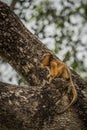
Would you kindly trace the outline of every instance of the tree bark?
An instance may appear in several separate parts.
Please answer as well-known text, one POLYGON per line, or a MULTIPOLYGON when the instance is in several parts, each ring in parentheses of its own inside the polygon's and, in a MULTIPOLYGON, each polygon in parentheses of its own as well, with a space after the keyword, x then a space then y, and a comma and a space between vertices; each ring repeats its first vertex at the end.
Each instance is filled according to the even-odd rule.
POLYGON ((63 79, 56 78, 53 80, 51 84, 46 84, 43 86, 44 82, 47 81, 47 77, 48 71, 45 67, 44 69, 40 67, 40 60, 45 53, 50 51, 40 40, 28 30, 27 30, 19 19, 10 9, 7 5, 1 2, 0 3, 0 55, 7 60, 7 62, 13 66, 17 72, 23 76, 28 83, 30 87, 23 87, 15 86, 3 83, 0 83, 0 121, 1 129, 23 130, 33 130, 37 129, 50 130, 77 130, 75 129, 82 130, 86 130, 87 124, 87 83, 82 80, 78 74, 77 74, 73 71, 71 71, 73 80, 77 90, 78 94, 78 98, 76 104, 74 105, 67 111, 63 114, 60 115, 56 113, 61 109, 65 107, 65 105, 69 103, 69 99, 68 101, 69 96, 66 91, 65 88, 67 88, 68 84, 67 82, 62 80, 63 79), (63 97, 63 95, 64 91, 65 93, 63 97), (56 102, 60 101, 58 104, 56 102))

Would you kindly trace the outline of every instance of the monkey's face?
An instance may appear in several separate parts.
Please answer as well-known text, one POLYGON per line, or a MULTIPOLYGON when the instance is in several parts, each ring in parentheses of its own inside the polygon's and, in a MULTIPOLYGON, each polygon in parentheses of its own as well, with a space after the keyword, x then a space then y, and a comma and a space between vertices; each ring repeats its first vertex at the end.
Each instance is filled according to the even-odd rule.
POLYGON ((52 54, 50 54, 49 52, 45 54, 40 61, 41 63, 41 67, 49 66, 50 65, 50 61, 52 58, 52 54))

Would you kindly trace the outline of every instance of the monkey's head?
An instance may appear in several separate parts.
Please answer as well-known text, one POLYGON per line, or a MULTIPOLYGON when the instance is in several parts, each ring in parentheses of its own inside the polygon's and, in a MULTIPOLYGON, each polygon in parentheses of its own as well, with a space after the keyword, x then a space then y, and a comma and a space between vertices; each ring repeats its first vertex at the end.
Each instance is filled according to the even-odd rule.
POLYGON ((48 52, 45 54, 44 55, 41 60, 40 63, 41 61, 41 67, 49 66, 50 65, 50 61, 53 59, 53 55, 49 52, 48 52))

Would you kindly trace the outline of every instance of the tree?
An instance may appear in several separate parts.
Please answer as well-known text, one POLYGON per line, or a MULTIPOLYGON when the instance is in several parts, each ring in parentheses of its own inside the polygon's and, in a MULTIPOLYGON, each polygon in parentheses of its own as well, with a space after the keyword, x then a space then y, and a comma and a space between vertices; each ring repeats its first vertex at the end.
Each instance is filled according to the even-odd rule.
MULTIPOLYGON (((85 1, 80 0, 76 1, 70 0, 55 0, 57 1, 51 0, 43 0, 45 1, 39 0, 37 3, 36 0, 28 0, 30 1, 24 0, 18 0, 13 8, 15 12, 27 25, 28 21, 30 25, 31 22, 31 29, 34 33, 35 34, 40 37, 40 39, 44 41, 44 42, 50 49, 50 43, 52 47, 51 48, 54 53, 55 53, 65 62, 70 66, 83 77, 86 79, 87 79, 86 71, 87 73, 87 71, 85 63, 87 58, 86 57, 87 48, 86 43, 86 32, 87 12, 87 2, 84 0, 85 1)), ((14 0, 13 0, 13 4, 14 2, 14 0)))
MULTIPOLYGON (((11 8, 19 17, 24 22, 27 27, 28 24, 29 29, 35 34, 55 53, 60 57, 62 61, 66 62, 68 66, 70 66, 77 72, 86 80, 87 79, 86 56, 87 48, 86 41, 86 30, 87 12, 86 14, 87 6, 87 2, 84 0, 85 1, 80 0, 76 1, 70 0, 55 0, 57 1, 51 0, 43 0, 45 1, 39 0, 40 1, 32 0, 12 0, 11 7, 11 8)), ((17 75, 18 74, 14 72, 10 66, 4 74, 3 71, 3 64, 4 65, 6 69, 8 67, 8 63, 7 66, 4 63, 2 64, 2 61, 0 64, 1 65, 0 74, 1 79, 6 82, 11 82, 11 84, 14 80, 14 83, 19 84, 23 83, 22 80, 22 78, 17 75), (7 76, 7 73, 10 73, 9 69, 13 71, 12 76, 7 76)))
MULTIPOLYGON (((59 107, 63 107, 64 102, 65 104, 70 102, 69 101, 61 98, 63 93, 64 93, 65 89, 68 85, 68 83, 59 78, 55 78, 52 82, 51 84, 45 84, 43 87, 43 82, 48 79, 46 79, 46 75, 48 74, 48 70, 40 67, 40 60, 44 53, 51 51, 42 43, 42 42, 38 40, 38 38, 25 28, 21 21, 19 19, 10 9, 7 5, 1 2, 0 3, 0 55, 7 60, 7 62, 11 64, 25 79, 28 83, 30 87, 21 87, 0 82, 0 121, 1 129, 26 130, 28 130, 41 129, 47 130, 52 129, 56 130, 57 129, 61 130, 62 129, 77 129, 82 130, 82 129, 86 130, 87 118, 86 120, 87 114, 87 90, 86 85, 87 85, 80 77, 80 76, 73 71, 71 71, 74 82, 76 84, 78 93, 78 99, 77 103, 73 106, 66 112, 64 114, 58 115, 57 113, 59 109, 59 107), (60 105, 56 104, 56 102, 61 99, 63 103, 60 105)), ((66 96, 65 94, 66 99, 68 98, 68 95, 66 91, 66 96)))

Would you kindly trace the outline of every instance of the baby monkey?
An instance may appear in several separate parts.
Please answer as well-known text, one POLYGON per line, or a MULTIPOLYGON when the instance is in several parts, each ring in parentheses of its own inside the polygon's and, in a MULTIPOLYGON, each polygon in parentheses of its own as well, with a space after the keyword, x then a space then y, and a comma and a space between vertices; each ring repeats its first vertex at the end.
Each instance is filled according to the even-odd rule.
POLYGON ((61 114, 65 112, 70 106, 76 102, 77 98, 77 93, 76 89, 72 80, 72 78, 70 70, 67 65, 66 65, 61 61, 55 57, 54 58, 52 54, 48 52, 49 53, 46 53, 43 57, 42 61, 41 62, 41 67, 47 67, 49 70, 49 76, 48 74, 49 80, 49 84, 52 80, 53 79, 56 77, 59 77, 65 79, 63 80, 68 80, 70 84, 69 88, 70 87, 71 87, 72 97, 72 99, 70 103, 66 106, 64 110, 58 113, 59 114, 61 114))

